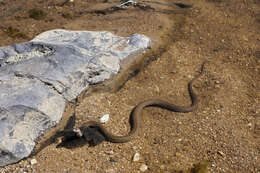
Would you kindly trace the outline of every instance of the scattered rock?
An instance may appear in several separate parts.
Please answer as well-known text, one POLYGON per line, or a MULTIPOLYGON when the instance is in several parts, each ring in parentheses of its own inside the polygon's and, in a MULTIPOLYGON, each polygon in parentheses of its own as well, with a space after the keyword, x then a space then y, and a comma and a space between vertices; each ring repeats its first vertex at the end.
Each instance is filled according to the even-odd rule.
POLYGON ((103 115, 100 119, 101 124, 102 123, 107 123, 105 122, 109 121, 109 116, 111 115, 108 114, 103 115))
POLYGON ((220 81, 216 80, 215 83, 216 84, 220 84, 220 81))
POLYGON ((33 165, 37 163, 37 160, 36 159, 32 159, 30 162, 31 165, 33 165))
POLYGON ((114 153, 114 151, 110 150, 112 151, 105 151, 105 153, 109 155, 113 155, 114 153))
POLYGON ((148 166, 144 164, 142 164, 140 168, 140 171, 143 172, 147 171, 148 170, 148 166))
POLYGON ((135 153, 133 157, 133 161, 136 162, 140 160, 141 158, 141 157, 140 153, 136 152, 138 153, 135 153))

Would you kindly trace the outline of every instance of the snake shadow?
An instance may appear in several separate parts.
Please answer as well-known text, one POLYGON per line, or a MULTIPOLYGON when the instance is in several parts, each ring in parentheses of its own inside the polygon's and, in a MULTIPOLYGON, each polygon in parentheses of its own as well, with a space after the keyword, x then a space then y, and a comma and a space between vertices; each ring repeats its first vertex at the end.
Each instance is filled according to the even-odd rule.
POLYGON ((83 133, 85 134, 81 137, 78 137, 76 133, 71 129, 66 130, 62 131, 62 136, 58 136, 62 138, 62 139, 61 143, 56 146, 56 148, 60 148, 63 147, 69 149, 80 147, 81 147, 87 144, 89 147, 93 147, 100 144, 104 141, 106 141, 106 139, 101 132, 100 132, 98 127, 85 127, 83 126, 79 128, 82 129, 84 129, 83 133))
POLYGON ((73 114, 68 120, 63 130, 55 132, 51 137, 43 141, 36 147, 34 149, 31 154, 31 156, 34 156, 48 146, 52 144, 57 144, 55 148, 59 148, 63 147, 69 149, 71 149, 79 147, 86 145, 91 146, 89 147, 95 146, 105 141, 105 137, 99 132, 98 128, 93 127, 85 128, 87 129, 84 133, 84 137, 78 137, 74 131, 73 133, 73 127, 75 127, 75 114, 73 114), (62 139, 63 138, 67 139, 61 142, 62 143, 57 143, 58 139, 62 139))

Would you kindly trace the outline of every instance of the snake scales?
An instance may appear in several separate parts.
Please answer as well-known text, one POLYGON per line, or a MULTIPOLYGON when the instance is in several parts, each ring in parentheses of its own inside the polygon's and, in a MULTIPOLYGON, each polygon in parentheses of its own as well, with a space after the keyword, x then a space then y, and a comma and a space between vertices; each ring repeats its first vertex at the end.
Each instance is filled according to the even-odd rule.
MULTIPOLYGON (((117 136, 107 131, 107 129, 100 123, 96 121, 89 121, 85 123, 79 128, 75 128, 67 134, 67 139, 69 138, 78 137, 82 137, 87 138, 85 134, 86 129, 90 127, 96 127, 102 134, 108 142, 109 141, 115 143, 124 143, 129 141, 133 139, 134 136, 139 128, 140 123, 141 123, 139 118, 144 108, 147 107, 153 106, 158 107, 172 111, 185 113, 194 111, 197 108, 198 104, 198 98, 194 91, 193 90, 193 85, 194 81, 198 79, 202 74, 204 70, 205 62, 204 62, 201 67, 199 74, 191 80, 188 84, 188 89, 191 100, 191 105, 187 106, 179 106, 160 99, 150 99, 139 103, 131 112, 129 121, 131 128, 130 127, 130 132, 125 135, 121 136, 117 136)), ((61 141, 66 141, 66 138, 61 141)))

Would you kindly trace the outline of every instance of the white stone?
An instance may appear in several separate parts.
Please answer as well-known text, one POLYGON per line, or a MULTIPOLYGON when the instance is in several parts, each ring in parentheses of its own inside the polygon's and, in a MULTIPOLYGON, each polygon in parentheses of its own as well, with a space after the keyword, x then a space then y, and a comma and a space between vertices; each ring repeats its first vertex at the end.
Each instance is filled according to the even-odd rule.
POLYGON ((140 153, 136 152, 138 153, 135 153, 133 157, 133 161, 135 162, 139 161, 141 157, 140 153))
POLYGON ((100 119, 101 124, 102 123, 106 123, 109 119, 109 114, 107 114, 103 115, 100 119))
POLYGON ((105 153, 109 155, 113 155, 114 153, 114 151, 112 150, 108 151, 105 151, 105 153))
POLYGON ((140 171, 143 172, 147 171, 148 167, 147 165, 143 164, 142 164, 140 168, 140 171))
POLYGON ((32 166, 33 165, 37 163, 37 160, 36 159, 32 159, 30 162, 32 166))

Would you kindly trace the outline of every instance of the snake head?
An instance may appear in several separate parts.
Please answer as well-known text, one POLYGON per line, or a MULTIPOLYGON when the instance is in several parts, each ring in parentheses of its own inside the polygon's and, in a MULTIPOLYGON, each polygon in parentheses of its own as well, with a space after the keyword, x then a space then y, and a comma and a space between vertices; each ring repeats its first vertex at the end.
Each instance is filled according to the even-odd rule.
POLYGON ((83 135, 82 136, 89 145, 90 146, 95 146, 103 142, 104 140, 105 142, 105 137, 99 132, 98 128, 94 127, 91 125, 92 126, 86 125, 88 126, 82 126, 80 127, 80 131, 81 131, 83 135))
POLYGON ((76 133, 77 137, 81 138, 83 136, 82 131, 78 128, 73 128, 73 132, 76 133))
POLYGON ((63 146, 70 142, 71 141, 81 138, 83 136, 81 130, 78 128, 74 128, 72 129, 67 129, 60 132, 60 134, 56 137, 55 142, 56 143, 58 148, 63 146))

